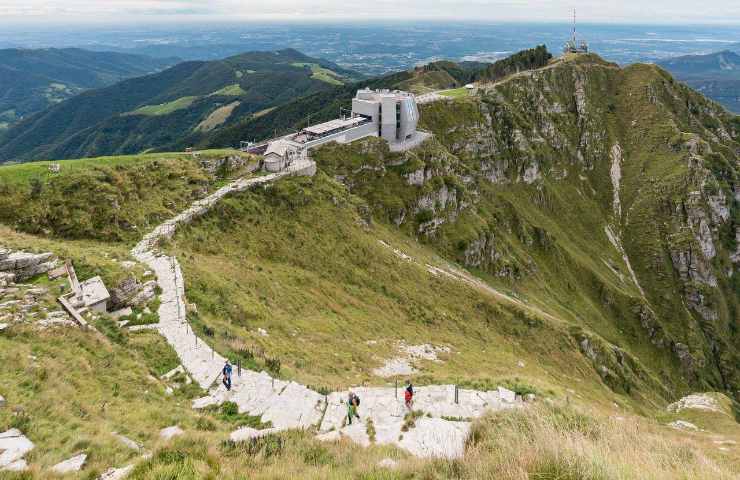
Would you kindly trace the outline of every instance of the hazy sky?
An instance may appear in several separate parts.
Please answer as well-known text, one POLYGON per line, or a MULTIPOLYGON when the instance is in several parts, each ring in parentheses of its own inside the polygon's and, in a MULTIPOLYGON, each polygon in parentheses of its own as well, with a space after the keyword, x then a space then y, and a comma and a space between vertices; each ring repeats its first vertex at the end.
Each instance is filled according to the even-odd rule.
POLYGON ((585 0, 577 2, 568 0, 309 0, 0 0, 0 22, 25 23, 59 22, 64 23, 95 22, 112 23, 141 21, 156 22, 175 22, 225 20, 306 20, 354 20, 358 21, 380 19, 419 20, 442 19, 466 19, 492 21, 543 21, 558 22, 567 20, 573 7, 577 8, 579 17, 583 22, 656 23, 740 23, 740 0, 611 0, 605 1, 585 0))

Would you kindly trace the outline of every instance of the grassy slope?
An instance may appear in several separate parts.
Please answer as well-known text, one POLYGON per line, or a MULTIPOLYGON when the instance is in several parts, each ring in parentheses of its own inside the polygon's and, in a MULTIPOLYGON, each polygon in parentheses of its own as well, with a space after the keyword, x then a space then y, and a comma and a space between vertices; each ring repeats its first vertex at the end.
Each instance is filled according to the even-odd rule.
MULTIPOLYGON (((191 96, 186 96, 166 103, 155 105, 149 105, 143 106, 131 112, 131 114, 146 115, 166 115, 178 110, 187 108, 199 97, 191 96)), ((223 94, 227 96, 231 94, 223 94)))
MULTIPOLYGON (((538 377, 547 388, 547 375, 534 358, 549 355, 571 340, 565 335, 485 296, 464 286, 431 276, 423 266, 404 262, 378 242, 383 239, 420 261, 439 264, 440 259, 382 224, 364 228, 357 214, 357 199, 347 195, 340 186, 322 176, 309 180, 289 180, 264 191, 250 192, 225 200, 210 214, 178 235, 169 247, 182 261, 188 283, 188 299, 199 306, 199 322, 216 332, 211 340, 222 350, 236 353, 245 347, 281 359, 284 374, 318 386, 380 381, 369 372, 395 353, 395 341, 402 339, 413 344, 428 342, 447 345, 460 352, 450 356, 444 364, 426 364, 427 381, 479 381, 508 375, 519 358, 533 358, 529 369, 518 372, 521 377, 538 377), (549 340, 533 348, 527 340, 549 330, 549 340), (262 337, 256 329, 265 328, 270 337, 262 337), (374 339, 378 345, 366 344, 374 339)), ((553 356, 550 362, 566 364, 575 359, 553 356)))
MULTIPOLYGON (((0 167, 0 221, 31 233, 45 233, 64 238, 89 238, 113 241, 133 241, 164 219, 171 217, 204 192, 215 187, 222 177, 238 173, 224 171, 214 176, 209 175, 191 155, 182 153, 169 153, 59 161, 61 168, 60 174, 51 174, 48 169, 50 162, 38 162, 0 167)), ((216 159, 231 155, 243 155, 233 150, 214 150, 202 152, 200 160, 216 159)))
MULTIPOLYGON (((674 94, 678 105, 682 94, 698 113, 683 112, 669 102, 669 92, 660 99, 669 106, 657 109, 645 96, 645 81, 668 84, 668 79, 652 67, 634 67, 623 71, 592 57, 579 57, 531 75, 520 75, 498 85, 481 99, 472 98, 426 105, 421 120, 437 139, 414 152, 398 155, 368 141, 350 146, 329 145, 314 154, 326 173, 341 176, 354 193, 367 200, 374 213, 384 221, 399 223, 402 229, 441 250, 447 257, 476 266, 468 257, 483 244, 479 273, 495 285, 511 288, 572 324, 575 338, 597 334, 596 344, 605 341, 594 359, 594 366, 616 392, 643 391, 669 398, 689 391, 689 383, 700 389, 724 388, 717 375, 718 366, 731 373, 735 336, 732 329, 736 287, 724 284, 711 297, 721 316, 715 326, 704 327, 674 299, 685 291, 673 272, 669 254, 671 227, 647 235, 666 215, 665 202, 686 197, 695 187, 686 170, 686 153, 670 143, 681 115, 691 118, 682 128, 710 138, 718 124, 706 102, 684 90, 674 94), (649 307, 632 281, 619 252, 610 243, 604 229, 609 224, 618 232, 623 228, 627 247, 639 276, 645 283, 649 301, 668 336, 661 347, 645 330, 643 312, 649 307), (624 148, 622 205, 627 219, 613 218, 609 150, 617 140, 624 148), (679 366, 670 342, 688 342, 704 371, 687 371, 679 366), (573 77, 582 76, 587 114, 579 119, 575 114, 573 77), (709 341, 721 345, 718 363, 702 361, 706 328, 717 330, 709 341), (419 171, 433 177, 421 186, 409 186, 403 176, 419 171), (543 177, 530 186, 521 180, 534 164, 543 177), (491 165, 498 165, 497 186, 481 178, 490 175, 491 165), (447 207, 439 204, 443 189, 456 195, 447 207), (613 352, 624 352, 629 360, 625 365, 613 352), (662 262, 659 270, 651 260, 657 256, 662 262), (580 153, 575 148, 582 142, 589 142, 580 153), (429 220, 442 223, 435 228, 429 220)), ((727 272, 726 254, 735 248, 728 242, 718 260, 727 272)), ((731 157, 731 148, 718 143, 713 147, 731 157)), ((725 174, 722 188, 728 190, 732 177, 725 174)))

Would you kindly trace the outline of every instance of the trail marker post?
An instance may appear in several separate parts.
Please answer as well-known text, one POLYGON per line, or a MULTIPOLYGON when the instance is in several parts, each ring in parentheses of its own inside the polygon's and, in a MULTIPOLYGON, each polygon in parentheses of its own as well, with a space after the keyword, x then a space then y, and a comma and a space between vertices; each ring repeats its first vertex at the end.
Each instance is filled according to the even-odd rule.
POLYGON ((459 391, 458 386, 459 385, 455 384, 455 388, 454 392, 455 402, 457 404, 459 404, 459 391))

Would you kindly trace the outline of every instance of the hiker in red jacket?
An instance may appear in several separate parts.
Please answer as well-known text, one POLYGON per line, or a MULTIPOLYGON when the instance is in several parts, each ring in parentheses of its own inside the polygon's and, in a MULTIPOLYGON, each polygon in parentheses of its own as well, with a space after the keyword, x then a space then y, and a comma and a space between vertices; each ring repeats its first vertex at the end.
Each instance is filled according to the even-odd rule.
POLYGON ((410 411, 412 409, 414 392, 413 387, 409 379, 408 381, 407 379, 405 393, 404 392, 405 403, 406 409, 407 407, 410 411))

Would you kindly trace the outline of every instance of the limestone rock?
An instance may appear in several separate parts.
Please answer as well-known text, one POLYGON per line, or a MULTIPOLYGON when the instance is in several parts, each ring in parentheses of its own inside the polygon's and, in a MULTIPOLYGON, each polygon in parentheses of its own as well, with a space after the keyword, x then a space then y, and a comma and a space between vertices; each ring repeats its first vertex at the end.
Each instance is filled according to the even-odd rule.
POLYGON ((682 420, 677 420, 667 424, 675 429, 680 430, 697 431, 700 429, 692 423, 682 420))
POLYGON ((403 438, 398 443, 400 447, 419 457, 428 458, 459 458, 463 456, 466 441, 470 430, 470 422, 452 422, 438 418, 422 418, 416 421, 416 426, 403 434, 403 438))
POLYGON ((670 412, 677 413, 687 409, 692 409, 717 412, 722 412, 721 408, 715 399, 706 394, 693 394, 682 398, 678 401, 668 405, 667 410, 670 412))
POLYGON ((382 468, 394 469, 398 466, 398 462, 390 458, 384 458, 378 462, 378 466, 382 468))
POLYGON ((169 440, 177 436, 184 434, 184 431, 178 426, 172 426, 162 429, 160 432, 160 436, 162 439, 169 440))
POLYGON ((123 435, 114 432, 113 434, 122 444, 131 449, 136 451, 140 451, 142 449, 142 445, 135 441, 123 435))
POLYGON ((6 403, 6 402, 5 398, 1 395, 0 396, 0 408, 4 407, 6 403))
POLYGON ((506 402, 513 403, 516 401, 516 393, 503 387, 498 387, 498 392, 501 399, 502 400, 506 402))
POLYGON ((22 459, 15 461, 3 468, 0 468, 0 470, 3 470, 19 472, 27 470, 28 466, 27 462, 23 459, 22 459))
POLYGON ((235 442, 246 441, 252 439, 259 438, 275 433, 277 433, 282 430, 275 428, 270 428, 259 430, 248 427, 243 427, 235 431, 230 434, 230 439, 235 442))
POLYGON ((22 459, 23 456, 35 447, 31 441, 17 429, 12 429, 0 434, 0 470, 4 469, 14 463, 22 459))
POLYGON ((134 469, 134 465, 130 465, 125 467, 117 468, 111 468, 102 474, 97 480, 122 480, 134 469))
POLYGON ((82 453, 69 459, 59 463, 52 467, 52 469, 55 473, 64 474, 81 470, 85 463, 87 458, 87 454, 82 453))
POLYGON ((339 441, 341 438, 340 432, 336 430, 332 430, 332 431, 321 433, 315 436, 316 439, 320 441, 329 441, 327 442, 339 441))

